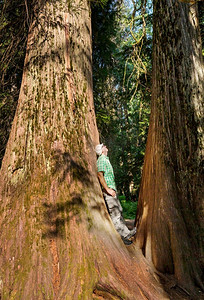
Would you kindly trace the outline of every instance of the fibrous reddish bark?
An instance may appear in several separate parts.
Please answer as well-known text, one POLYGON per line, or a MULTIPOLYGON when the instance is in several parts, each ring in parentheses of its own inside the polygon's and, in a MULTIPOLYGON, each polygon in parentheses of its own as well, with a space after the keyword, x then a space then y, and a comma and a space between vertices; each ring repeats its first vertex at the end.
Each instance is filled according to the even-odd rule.
POLYGON ((201 268, 203 264, 203 252, 202 235, 204 206, 203 195, 203 148, 204 144, 203 123, 204 68, 201 49, 201 44, 196 6, 189 3, 181 3, 180 1, 154 0, 154 41, 153 64, 153 89, 151 118, 145 157, 137 218, 139 229, 137 237, 137 244, 142 249, 145 256, 161 273, 165 273, 176 278, 175 285, 179 285, 185 290, 195 292, 197 287, 203 288, 201 268))
POLYGON ((90 10, 87 1, 62 1, 38 1, 35 11, 35 19, 30 29, 19 101, 1 170, 0 193, 0 229, 1 233, 0 246, 0 291, 2 299, 102 299, 168 299, 160 284, 153 276, 152 269, 140 250, 136 251, 135 246, 126 247, 115 230, 106 211, 96 174, 96 159, 93 146, 99 141, 95 118, 92 95, 91 48, 90 10))

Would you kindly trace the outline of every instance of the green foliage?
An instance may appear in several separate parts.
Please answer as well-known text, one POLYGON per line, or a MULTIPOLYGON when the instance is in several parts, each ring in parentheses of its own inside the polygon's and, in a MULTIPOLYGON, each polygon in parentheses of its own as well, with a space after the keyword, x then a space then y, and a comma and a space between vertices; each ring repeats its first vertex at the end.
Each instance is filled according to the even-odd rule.
POLYGON ((137 202, 126 201, 125 196, 123 195, 118 197, 120 198, 119 199, 121 203, 121 205, 123 209, 123 215, 124 219, 135 219, 137 207, 137 202))
POLYGON ((148 6, 142 11, 141 3, 133 10, 129 3, 116 4, 114 2, 108 1, 109 6, 98 10, 93 10, 93 72, 94 94, 97 122, 101 137, 101 141, 108 145, 110 158, 113 165, 115 174, 117 187, 120 192, 126 195, 127 200, 133 199, 135 200, 138 194, 149 122, 151 89, 151 63, 152 41, 152 20, 151 7, 148 6))

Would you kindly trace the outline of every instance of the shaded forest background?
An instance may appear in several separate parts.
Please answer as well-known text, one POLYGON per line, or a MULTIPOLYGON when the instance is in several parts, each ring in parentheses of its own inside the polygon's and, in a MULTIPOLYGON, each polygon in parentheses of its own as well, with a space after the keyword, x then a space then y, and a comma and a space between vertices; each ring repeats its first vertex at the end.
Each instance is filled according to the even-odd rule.
MULTIPOLYGON (((136 202, 138 195, 149 123, 151 91, 152 49, 152 16, 153 12, 152 1, 117 1, 109 0, 102 3, 92 2, 93 71, 94 97, 98 128, 100 133, 101 141, 109 147, 109 155, 115 171, 116 181, 122 200, 136 202)), ((20 88, 29 26, 32 21, 33 15, 39 12, 33 10, 33 3, 21 0, 9 1, 0 2, 0 91, 0 165, 3 158, 12 123, 16 108, 20 88)), ((204 41, 204 6, 203 1, 198 2, 202 42, 204 41)), ((132 210, 131 202, 127 203, 122 201, 125 211, 132 210)))
MULTIPOLYGON (((176 0, 168 7, 169 1, 154 1, 153 33, 153 51, 152 46, 152 2, 109 2, 92 5, 93 37, 94 98, 101 141, 108 145, 120 193, 128 204, 136 204, 142 167, 143 169, 136 220, 137 233, 133 244, 126 248, 114 228, 106 211, 96 174, 94 146, 99 141, 92 98, 91 44, 89 7, 86 0, 69 3, 79 5, 73 10, 67 6, 67 1, 36 1, 35 11, 31 2, 10 1, 0 2, 2 10, 0 26, 1 42, 1 157, 4 152, 21 86, 17 110, 2 166, 0 179, 1 199, 1 249, 0 264, 2 271, 0 294, 7 298, 34 299, 36 294, 50 299, 59 294, 59 299, 69 298, 77 299, 79 295, 84 299, 102 295, 106 298, 135 299, 200 299, 203 288, 202 271, 203 262, 202 231, 203 226, 202 149, 200 136, 202 123, 203 67, 196 6, 176 0), (21 78, 28 28, 30 30, 22 80, 21 78), (151 118, 146 146, 146 138, 149 121, 151 92, 151 118), (145 162, 143 167, 144 150, 145 162)), ((200 24, 203 32, 203 2, 199 1, 200 24)))

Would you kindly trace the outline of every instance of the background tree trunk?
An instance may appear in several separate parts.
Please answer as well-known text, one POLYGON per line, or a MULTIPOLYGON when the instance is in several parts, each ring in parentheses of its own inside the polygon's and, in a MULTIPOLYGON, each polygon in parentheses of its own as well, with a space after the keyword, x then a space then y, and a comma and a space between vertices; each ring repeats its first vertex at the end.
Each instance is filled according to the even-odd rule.
POLYGON ((203 122, 204 71, 201 50, 201 44, 197 14, 196 5, 181 3, 180 1, 154 0, 154 23, 153 82, 152 109, 142 180, 140 192, 137 220, 139 227, 137 238, 137 243, 143 252, 148 261, 153 263, 159 272, 175 276, 179 285, 186 290, 195 291, 196 286, 203 287, 201 269, 203 265, 203 249, 201 228, 203 228, 203 194, 203 150, 204 143, 203 122))
POLYGON ((168 299, 160 284, 154 277, 150 266, 140 251, 135 252, 135 246, 126 247, 113 227, 105 207, 96 174, 96 157, 93 148, 98 141, 98 134, 95 119, 92 95, 91 47, 90 11, 86 0, 69 2, 62 0, 60 1, 38 1, 38 5, 35 9, 35 19, 30 29, 19 101, 1 170, 0 193, 0 229, 1 233, 0 246, 0 293, 2 299, 89 299, 168 299))

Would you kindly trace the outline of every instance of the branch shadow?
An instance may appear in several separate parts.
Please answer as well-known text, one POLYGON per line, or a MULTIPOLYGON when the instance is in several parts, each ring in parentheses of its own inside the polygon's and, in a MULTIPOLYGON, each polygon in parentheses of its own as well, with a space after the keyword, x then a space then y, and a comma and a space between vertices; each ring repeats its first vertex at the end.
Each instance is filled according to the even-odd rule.
POLYGON ((59 237, 63 238, 65 235, 65 224, 70 222, 74 217, 78 217, 76 219, 79 224, 82 220, 81 219, 81 212, 86 206, 81 197, 80 194, 74 193, 71 196, 71 200, 67 200, 67 201, 63 203, 49 204, 45 202, 43 203, 44 213, 44 223, 48 228, 46 232, 42 235, 42 238, 52 238, 59 237))
POLYGON ((77 222, 79 223, 83 220, 81 218, 83 210, 85 210, 87 206, 84 202, 82 198, 83 191, 87 189, 92 183, 91 176, 90 172, 86 169, 86 163, 81 160, 78 162, 72 157, 70 153, 61 151, 60 149, 56 149, 53 154, 53 159, 54 163, 52 169, 52 177, 57 179, 57 185, 53 191, 53 197, 55 200, 56 196, 55 192, 58 188, 64 184, 62 183, 68 184, 68 190, 70 185, 76 183, 77 187, 77 182, 82 184, 82 187, 72 193, 67 195, 67 200, 61 202, 53 203, 49 202, 44 202, 43 205, 44 211, 43 215, 44 219, 44 223, 47 228, 47 232, 43 233, 43 238, 63 237, 65 232, 65 225, 69 223, 71 219, 75 217, 77 222))
POLYGON ((69 172, 72 181, 77 182, 75 181, 80 181, 84 186, 88 186, 92 184, 91 175, 89 171, 88 171, 86 167, 82 166, 82 163, 76 162, 68 152, 62 152, 60 149, 56 150, 53 156, 54 160, 54 165, 52 169, 52 174, 53 176, 57 175, 58 177, 58 182, 61 183, 65 181, 69 172))

